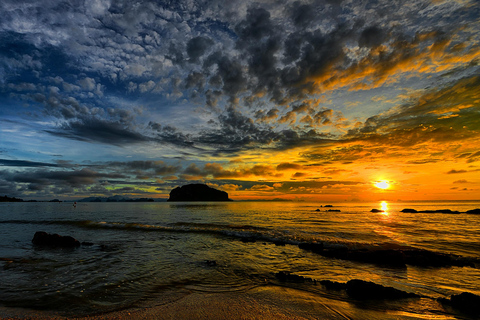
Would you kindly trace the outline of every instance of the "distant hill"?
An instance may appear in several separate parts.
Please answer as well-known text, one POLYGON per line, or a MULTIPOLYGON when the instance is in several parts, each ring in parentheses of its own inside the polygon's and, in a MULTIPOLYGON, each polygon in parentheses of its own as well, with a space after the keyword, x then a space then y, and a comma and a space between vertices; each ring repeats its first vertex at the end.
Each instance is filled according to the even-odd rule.
POLYGON ((79 202, 154 202, 154 199, 148 198, 135 198, 135 199, 123 196, 117 195, 109 197, 89 197, 78 200, 76 201, 79 202))
POLYGON ((175 188, 170 192, 170 196, 168 201, 232 201, 228 197, 228 193, 223 191, 218 190, 210 187, 204 184, 190 184, 175 188))
POLYGON ((0 202, 23 202, 23 199, 20 199, 12 197, 4 196, 0 196, 0 202))

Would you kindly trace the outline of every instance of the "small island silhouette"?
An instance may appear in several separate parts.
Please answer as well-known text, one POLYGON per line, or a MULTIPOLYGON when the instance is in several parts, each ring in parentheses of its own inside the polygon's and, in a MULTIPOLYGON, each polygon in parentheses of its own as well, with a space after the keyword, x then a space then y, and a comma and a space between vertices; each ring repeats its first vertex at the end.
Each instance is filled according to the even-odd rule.
POLYGON ((168 201, 225 201, 233 201, 228 198, 228 192, 221 191, 204 184, 189 184, 183 186, 174 188, 170 193, 168 201))

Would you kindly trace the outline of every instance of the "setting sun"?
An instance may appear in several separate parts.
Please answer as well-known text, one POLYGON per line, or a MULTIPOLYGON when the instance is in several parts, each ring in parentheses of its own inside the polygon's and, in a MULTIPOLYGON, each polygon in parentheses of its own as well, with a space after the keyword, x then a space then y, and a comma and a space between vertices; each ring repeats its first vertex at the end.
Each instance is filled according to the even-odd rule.
POLYGON ((386 189, 390 187, 390 184, 386 181, 378 181, 377 183, 376 181, 374 185, 378 188, 382 189, 386 189))

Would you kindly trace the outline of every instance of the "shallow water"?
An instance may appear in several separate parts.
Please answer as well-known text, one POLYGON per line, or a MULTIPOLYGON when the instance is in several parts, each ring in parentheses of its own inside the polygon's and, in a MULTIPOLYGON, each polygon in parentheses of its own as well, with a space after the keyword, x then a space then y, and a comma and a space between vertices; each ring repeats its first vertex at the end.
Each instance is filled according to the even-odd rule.
POLYGON ((68 314, 83 315, 141 304, 164 293, 186 290, 202 292, 245 292, 265 285, 287 286, 322 297, 331 298, 364 310, 387 309, 399 314, 465 319, 469 317, 444 308, 434 299, 466 291, 480 295, 480 271, 478 265, 469 267, 417 267, 395 268, 326 257, 298 248, 300 242, 322 242, 326 247, 371 248, 416 248, 474 259, 480 259, 480 215, 463 214, 401 213, 402 208, 422 210, 452 209, 463 212, 480 207, 480 202, 351 203, 334 204, 332 209, 314 203, 275 202, 159 203, 78 203, 76 207, 69 203, 1 203, 0 211, 0 304, 11 306, 59 310, 68 314), (426 298, 413 301, 366 303, 360 306, 340 292, 329 291, 319 285, 278 282, 274 275, 278 271, 287 271, 313 279, 343 282, 353 279, 361 279, 419 294, 426 298), (31 240, 36 230, 72 236, 80 241, 93 242, 94 246, 84 246, 74 249, 49 249, 32 246, 31 240), (371 208, 386 210, 381 213, 370 213, 371 208), (329 209, 341 211, 328 213, 329 209))

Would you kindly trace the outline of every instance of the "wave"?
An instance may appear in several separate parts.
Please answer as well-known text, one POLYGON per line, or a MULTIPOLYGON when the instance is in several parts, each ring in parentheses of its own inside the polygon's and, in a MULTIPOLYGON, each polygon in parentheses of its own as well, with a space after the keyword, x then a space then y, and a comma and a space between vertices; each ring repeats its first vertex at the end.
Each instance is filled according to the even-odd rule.
POLYGON ((381 266, 403 268, 409 265, 424 267, 449 267, 454 266, 480 268, 480 258, 463 256, 423 249, 391 242, 373 243, 364 243, 357 241, 338 239, 313 239, 307 235, 296 234, 289 231, 249 225, 240 225, 205 223, 192 223, 180 222, 169 225, 158 225, 138 223, 113 222, 84 220, 79 221, 73 220, 55 220, 43 221, 9 220, 10 221, 0 221, 0 223, 30 224, 49 225, 55 224, 62 225, 71 225, 83 228, 94 229, 110 229, 130 231, 172 233, 194 233, 225 237, 235 239, 247 243, 261 242, 270 243, 281 246, 288 245, 294 245, 303 250, 310 251, 325 257, 373 264, 381 266))

